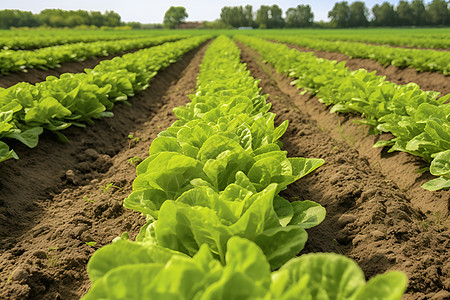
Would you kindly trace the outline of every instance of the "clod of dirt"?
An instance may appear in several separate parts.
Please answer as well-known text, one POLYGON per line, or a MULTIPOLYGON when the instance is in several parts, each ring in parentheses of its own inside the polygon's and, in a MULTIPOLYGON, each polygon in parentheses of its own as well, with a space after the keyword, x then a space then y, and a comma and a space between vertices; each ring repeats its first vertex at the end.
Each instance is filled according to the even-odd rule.
POLYGON ((111 157, 109 155, 105 154, 103 154, 98 157, 94 163, 94 168, 100 172, 105 173, 112 165, 111 157))
POLYGON ((358 235, 353 239, 352 243, 354 247, 358 245, 360 243, 365 241, 368 237, 369 236, 364 234, 360 234, 358 235))
POLYGON ((441 291, 435 294, 430 300, 446 300, 450 299, 450 293, 449 291, 441 290, 441 291))
POLYGON ((37 250, 33 252, 33 256, 37 258, 44 259, 48 258, 47 257, 47 255, 45 251, 41 250, 37 250))
POLYGON ((87 230, 90 228, 85 224, 83 224, 78 226, 73 229, 72 234, 74 237, 78 237, 87 230))
POLYGON ((374 237, 375 241, 382 240, 387 236, 381 231, 379 230, 375 230, 371 232, 371 235, 374 237))
POLYGON ((96 159, 100 156, 98 152, 94 149, 90 148, 88 150, 87 148, 84 152, 88 157, 95 160, 96 159))
POLYGON ((27 270, 21 267, 18 267, 18 268, 14 270, 11 276, 11 280, 16 281, 24 281, 28 278, 29 274, 27 270))
POLYGON ((356 216, 351 214, 342 214, 337 221, 337 224, 341 227, 343 227, 349 223, 351 223, 355 221, 356 220, 356 216))
POLYGON ((65 176, 68 182, 71 183, 76 184, 74 185, 78 184, 78 180, 75 175, 75 172, 72 170, 68 170, 65 172, 65 176))

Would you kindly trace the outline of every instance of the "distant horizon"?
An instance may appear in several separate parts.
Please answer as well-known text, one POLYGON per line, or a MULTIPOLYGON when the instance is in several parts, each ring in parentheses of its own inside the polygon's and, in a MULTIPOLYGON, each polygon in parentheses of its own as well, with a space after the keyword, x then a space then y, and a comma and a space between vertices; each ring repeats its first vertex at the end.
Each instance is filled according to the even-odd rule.
MULTIPOLYGON (((185 7, 189 16, 185 21, 192 22, 213 21, 220 18, 220 13, 223 6, 244 6, 248 4, 253 6, 253 11, 256 12, 261 5, 270 5, 277 4, 283 11, 283 17, 287 9, 299 5, 310 5, 314 14, 314 21, 317 22, 323 21, 328 22, 328 13, 333 7, 335 3, 340 1, 325 0, 311 1, 296 1, 292 0, 272 1, 258 1, 254 0, 244 1, 229 0, 225 1, 216 1, 214 0, 206 2, 198 0, 172 0, 161 2, 155 1, 135 0, 129 0, 125 2, 114 0, 110 1, 106 0, 87 0, 69 1, 47 0, 36 1, 28 0, 17 0, 7 4, 3 4, 1 9, 17 9, 38 13, 45 9, 81 10, 96 11, 100 11, 103 13, 107 10, 112 10, 120 15, 123 22, 139 22, 145 24, 161 24, 165 13, 170 6, 181 6, 185 7)), ((370 13, 373 6, 387 2, 395 6, 398 5, 399 0, 368 0, 364 2, 370 13)), ((425 5, 432 1, 424 1, 425 5)), ((356 1, 346 1, 350 4, 356 1)))

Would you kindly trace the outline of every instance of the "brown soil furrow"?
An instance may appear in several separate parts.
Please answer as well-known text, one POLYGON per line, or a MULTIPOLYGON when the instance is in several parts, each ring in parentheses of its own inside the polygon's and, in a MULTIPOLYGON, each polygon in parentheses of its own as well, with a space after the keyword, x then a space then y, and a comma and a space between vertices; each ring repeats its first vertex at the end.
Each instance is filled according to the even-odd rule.
POLYGON ((79 299, 88 289, 90 285, 86 271, 86 263, 94 251, 126 231, 133 239, 145 221, 139 213, 123 209, 122 200, 131 193, 132 183, 136 175, 134 166, 128 160, 135 157, 146 158, 152 140, 163 130, 171 125, 176 119, 172 111, 173 107, 182 105, 189 101, 187 96, 195 88, 197 72, 206 47, 205 45, 183 56, 182 60, 170 66, 155 77, 149 88, 130 99, 132 107, 117 105, 114 109, 114 118, 97 121, 95 125, 82 129, 74 128, 66 131, 70 144, 57 144, 52 137, 46 135, 37 148, 30 151, 17 151, 22 158, 17 161, 9 161, 0 165, 1 182, 0 191, 1 204, 0 213, 0 237, 2 253, 0 264, 0 299, 79 299), (134 141, 126 137, 131 133, 140 140, 134 141))
POLYGON ((84 69, 90 69, 94 68, 97 64, 104 60, 110 60, 116 57, 121 56, 128 53, 132 53, 142 49, 134 49, 136 50, 131 50, 106 56, 89 58, 83 61, 77 62, 68 62, 62 63, 60 67, 53 69, 46 70, 36 69, 27 69, 23 72, 19 73, 13 73, 6 75, 0 75, 0 87, 7 88, 12 86, 20 82, 27 82, 33 84, 38 82, 45 81, 47 76, 54 76, 58 77, 62 74, 67 73, 79 73, 84 71, 84 69))
MULTIPOLYGON (((260 85, 265 93, 269 94, 273 112, 277 114, 277 123, 287 119, 291 122, 283 140, 285 150, 292 156, 314 157, 325 159, 325 164, 312 174, 291 185, 282 195, 288 199, 313 200, 323 205, 327 210, 327 216, 324 222, 315 228, 308 230, 309 236, 306 248, 302 253, 313 252, 335 252, 354 258, 364 271, 368 278, 387 270, 401 270, 409 276, 409 286, 404 299, 443 299, 450 296, 449 230, 438 219, 415 208, 411 201, 421 201, 413 194, 403 190, 392 180, 382 175, 379 167, 373 167, 370 156, 360 152, 359 144, 352 144, 351 138, 358 143, 360 136, 350 137, 341 123, 351 123, 352 117, 342 117, 329 114, 324 106, 316 106, 317 100, 306 95, 301 96, 296 88, 289 85, 289 79, 279 74, 270 66, 262 62, 261 57, 253 50, 240 45, 243 50, 242 58, 254 77, 261 79, 260 85)), ((441 192, 442 200, 448 199, 449 192, 441 192)), ((379 155, 378 160, 382 161, 384 157, 379 155)), ((368 131, 359 129, 364 134, 368 131)))
POLYGON ((300 46, 289 44, 285 45, 303 52, 314 52, 315 56, 331 60, 335 60, 339 62, 346 61, 346 66, 351 70, 355 70, 363 68, 371 72, 376 71, 379 76, 386 76, 386 80, 402 85, 413 82, 419 85, 422 90, 429 91, 435 91, 440 92, 444 95, 450 93, 450 77, 436 72, 419 72, 412 68, 406 68, 402 69, 392 65, 385 67, 380 63, 374 60, 369 59, 353 58, 341 53, 335 52, 318 51, 300 46))

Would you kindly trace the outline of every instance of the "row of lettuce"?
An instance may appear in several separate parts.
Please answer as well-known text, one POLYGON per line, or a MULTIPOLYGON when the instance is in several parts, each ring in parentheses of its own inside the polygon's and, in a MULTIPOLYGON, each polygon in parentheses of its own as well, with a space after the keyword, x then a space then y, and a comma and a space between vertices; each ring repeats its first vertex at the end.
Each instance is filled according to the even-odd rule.
POLYGON ((187 35, 173 35, 132 39, 127 39, 108 41, 101 41, 86 43, 80 43, 68 44, 42 48, 35 50, 6 50, 0 51, 0 74, 5 74, 22 71, 26 69, 36 68, 45 70, 59 67, 61 63, 67 62, 82 61, 88 58, 105 56, 131 50, 145 48, 187 37, 187 35))
POLYGON ((93 285, 83 299, 325 299, 400 299, 406 287, 406 276, 398 271, 376 276, 367 283, 361 270, 351 259, 335 254, 309 254, 294 258, 304 246, 307 239, 306 229, 318 225, 325 218, 325 208, 311 201, 290 202, 278 195, 289 184, 311 172, 323 164, 322 159, 288 158, 279 139, 287 129, 287 120, 275 128, 273 113, 268 112, 271 106, 266 103, 267 95, 262 95, 258 83, 240 61, 240 51, 229 38, 222 36, 214 41, 207 50, 200 68, 196 91, 187 105, 175 108, 174 112, 178 119, 171 127, 160 133, 150 146, 149 155, 137 168, 137 176, 133 184, 133 192, 124 202, 125 206, 143 213, 148 219, 134 242, 130 241, 126 234, 95 252, 88 264, 88 273, 93 285))
MULTIPOLYGON (((112 116, 111 110, 115 103, 125 101, 136 93, 148 87, 150 79, 154 77, 160 69, 163 69, 181 57, 186 52, 197 47, 211 36, 199 36, 172 42, 168 42, 161 45, 141 50, 112 59, 103 61, 92 69, 86 69, 84 73, 73 74, 69 73, 63 74, 58 78, 50 75, 45 81, 33 85, 23 82, 6 89, 0 87, 0 162, 13 158, 18 158, 17 154, 6 144, 7 140, 16 139, 32 149, 38 144, 39 135, 45 130, 53 131, 61 140, 67 140, 59 131, 73 125, 84 127, 86 123, 92 123, 94 119, 112 116)), ((175 38, 170 36, 169 41, 175 38)), ((158 43, 163 41, 157 38, 158 43)))
POLYGON ((134 39, 146 36, 148 37, 159 35, 162 33, 145 31, 145 33, 139 31, 135 31, 93 30, 57 30, 53 29, 47 30, 40 29, 42 30, 0 30, 0 49, 7 50, 29 50, 65 44, 85 42, 85 43, 99 41, 108 41, 126 39, 134 39))
POLYGON ((374 60, 385 66, 393 65, 402 68, 413 68, 421 72, 429 71, 442 73, 445 75, 450 75, 450 51, 442 51, 419 49, 410 49, 386 46, 382 45, 372 45, 356 42, 337 41, 320 39, 320 37, 314 37, 300 36, 285 34, 274 35, 270 34, 260 34, 259 36, 269 39, 300 46, 315 50, 330 52, 337 52, 342 53, 352 58, 362 58, 374 60))
POLYGON ((346 34, 326 35, 319 34, 318 38, 326 40, 336 41, 359 42, 363 42, 367 43, 388 45, 395 46, 405 46, 413 48, 436 49, 450 49, 450 33, 440 38, 431 35, 411 36, 405 36, 391 35, 387 32, 376 35, 371 35, 369 34, 354 36, 346 34))
POLYGON ((318 58, 311 53, 306 53, 293 49, 289 49, 286 45, 273 43, 263 39, 241 35, 235 38, 241 42, 257 50, 263 58, 276 68, 278 72, 286 74, 296 79, 292 82, 298 88, 317 96, 321 102, 327 105, 332 105, 331 112, 350 113, 361 114, 364 118, 360 123, 371 125, 373 133, 390 132, 395 136, 390 140, 377 142, 374 147, 389 146, 389 152, 396 151, 403 151, 420 157, 431 164, 430 169, 431 174, 439 177, 424 184, 423 187, 429 190, 436 190, 450 187, 450 111, 449 94, 439 98, 440 92, 424 91, 416 84, 399 85, 385 80, 385 76, 377 76, 374 72, 370 73, 363 69, 351 71, 345 66, 345 62, 338 63, 334 61, 318 58))

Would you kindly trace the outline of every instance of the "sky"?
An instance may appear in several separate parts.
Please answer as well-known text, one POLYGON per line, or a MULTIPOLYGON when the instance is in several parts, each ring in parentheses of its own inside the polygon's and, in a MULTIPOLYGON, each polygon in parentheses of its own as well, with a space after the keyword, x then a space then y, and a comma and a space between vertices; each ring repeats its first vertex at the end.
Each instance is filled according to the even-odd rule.
MULTIPOLYGON (((112 10, 120 14, 123 21, 127 22, 132 21, 137 21, 143 23, 162 23, 164 15, 167 10, 170 6, 181 6, 185 7, 189 16, 186 21, 211 21, 220 18, 220 12, 222 7, 227 6, 252 5, 255 12, 262 5, 269 5, 276 4, 282 8, 283 14, 289 7, 295 7, 300 4, 309 4, 314 14, 314 21, 328 21, 328 13, 332 8, 335 2, 341 2, 333 0, 315 0, 307 1, 283 0, 279 1, 271 0, 267 1, 245 0, 229 0, 225 1, 211 0, 204 1, 196 0, 169 0, 167 1, 159 0, 72 0, 68 1, 60 0, 0 0, 0 9, 17 9, 30 11, 37 13, 44 9, 51 8, 58 8, 68 10, 78 10, 78 9, 99 11, 112 10)), ((366 5, 370 10, 374 5, 383 3, 385 0, 365 0, 366 5)), ((400 0, 387 0, 392 4, 397 5, 400 0)), ((348 0, 349 4, 354 1, 348 0)), ((431 1, 424 1, 425 4, 431 1)))

